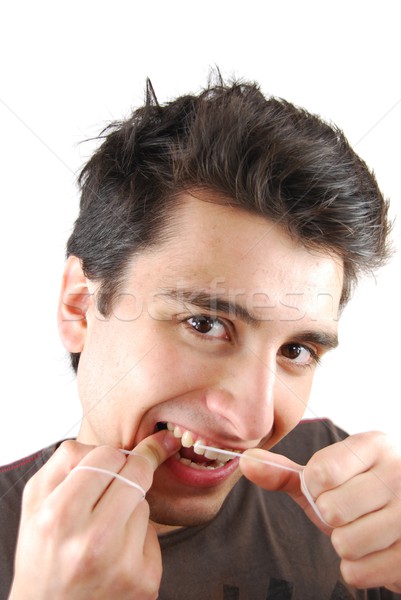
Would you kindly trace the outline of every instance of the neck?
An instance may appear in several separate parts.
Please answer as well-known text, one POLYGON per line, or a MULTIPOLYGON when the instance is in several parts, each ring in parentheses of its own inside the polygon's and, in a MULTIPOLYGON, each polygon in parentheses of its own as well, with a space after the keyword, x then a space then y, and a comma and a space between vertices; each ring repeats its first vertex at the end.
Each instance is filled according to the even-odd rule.
POLYGON ((168 525, 161 524, 151 521, 150 522, 156 531, 157 535, 162 535, 178 529, 182 528, 182 526, 168 525))

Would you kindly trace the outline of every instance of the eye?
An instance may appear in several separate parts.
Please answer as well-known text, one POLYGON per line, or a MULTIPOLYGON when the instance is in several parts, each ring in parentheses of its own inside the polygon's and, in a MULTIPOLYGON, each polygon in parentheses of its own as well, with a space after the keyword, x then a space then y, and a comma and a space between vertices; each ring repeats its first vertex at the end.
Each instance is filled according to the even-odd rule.
POLYGON ((291 342, 282 346, 280 349, 280 354, 292 362, 300 366, 312 366, 319 363, 319 358, 315 350, 307 346, 295 342, 291 342))
POLYGON ((229 340, 230 336, 227 324, 222 320, 218 318, 204 315, 192 316, 185 321, 192 330, 205 337, 214 338, 222 340, 229 340))

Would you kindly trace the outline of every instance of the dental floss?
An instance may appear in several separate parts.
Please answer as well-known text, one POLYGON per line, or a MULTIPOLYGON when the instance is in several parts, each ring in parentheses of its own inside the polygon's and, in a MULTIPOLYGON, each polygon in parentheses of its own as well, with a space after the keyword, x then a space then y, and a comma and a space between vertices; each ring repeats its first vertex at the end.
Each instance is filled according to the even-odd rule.
POLYGON ((97 467, 84 465, 78 465, 72 470, 87 470, 97 472, 111 476, 123 482, 141 492, 142 496, 142 500, 145 498, 146 494, 145 490, 138 484, 124 477, 119 474, 109 470, 97 467))
POLYGON ((308 488, 305 481, 304 475, 304 471, 303 469, 300 473, 301 490, 303 494, 309 503, 315 513, 322 522, 325 525, 331 529, 333 528, 329 525, 322 516, 315 502, 312 497, 308 488))
POLYGON ((241 453, 227 450, 222 450, 211 446, 207 446, 196 442, 195 441, 194 448, 199 448, 201 449, 213 451, 217 453, 235 457, 242 457, 249 460, 256 462, 260 462, 265 464, 285 470, 300 473, 302 468, 295 468, 279 464, 272 461, 266 460, 251 456, 245 455, 241 453))
POLYGON ((217 453, 235 457, 241 457, 251 461, 258 462, 284 470, 298 473, 300 478, 300 489, 315 513, 325 526, 332 528, 325 520, 322 516, 306 484, 304 476, 304 467, 295 468, 279 464, 269 460, 262 459, 237 452, 227 450, 223 450, 210 446, 208 446, 195 442, 194 448, 198 448, 212 451, 217 453))
POLYGON ((122 448, 118 449, 124 454, 128 455, 132 455, 140 457, 146 460, 150 465, 152 469, 152 471, 154 470, 154 466, 149 458, 139 453, 132 450, 130 451, 131 450, 121 449, 122 448))
MULTIPOLYGON (((208 446, 195 442, 194 447, 215 452, 229 456, 242 458, 256 462, 258 462, 284 470, 298 473, 300 478, 300 486, 303 494, 315 513, 325 526, 332 528, 322 516, 306 484, 304 476, 304 469, 301 467, 295 468, 279 464, 269 460, 266 460, 232 451, 219 449, 211 446, 208 446)), ((84 465, 78 465, 73 470, 87 470, 106 474, 123 482, 141 492, 143 500, 146 496, 145 490, 138 484, 124 477, 119 474, 109 470, 97 467, 84 465)), ((133 451, 119 449, 124 454, 141 456, 150 462, 148 458, 133 451)))

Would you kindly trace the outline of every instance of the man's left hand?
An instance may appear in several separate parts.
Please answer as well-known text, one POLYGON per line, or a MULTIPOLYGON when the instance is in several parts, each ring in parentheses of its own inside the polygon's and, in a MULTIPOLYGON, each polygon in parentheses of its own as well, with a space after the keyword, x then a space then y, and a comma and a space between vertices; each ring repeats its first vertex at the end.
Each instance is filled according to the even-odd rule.
MULTIPOLYGON (((364 588, 384 586, 395 592, 401 592, 401 456, 391 443, 388 437, 381 433, 371 432, 351 436, 340 442, 316 452, 304 468, 305 482, 320 513, 330 528, 322 523, 301 491, 299 473, 284 471, 274 467, 241 459, 240 464, 241 470, 247 478, 266 489, 286 492, 301 506, 312 521, 321 529, 331 536, 332 543, 341 560, 341 570, 346 583, 358 588, 364 588)), ((281 456, 258 448, 245 453, 293 467, 300 466, 281 456)))

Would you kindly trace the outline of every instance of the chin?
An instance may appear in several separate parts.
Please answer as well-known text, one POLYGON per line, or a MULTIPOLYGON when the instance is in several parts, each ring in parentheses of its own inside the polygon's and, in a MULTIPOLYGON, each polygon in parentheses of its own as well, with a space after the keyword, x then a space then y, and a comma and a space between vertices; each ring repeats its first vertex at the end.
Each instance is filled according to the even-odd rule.
POLYGON ((193 527, 205 524, 212 520, 215 515, 217 514, 218 510, 214 511, 208 511, 202 514, 198 513, 184 513, 180 511, 180 514, 175 514, 178 512, 173 510, 168 512, 164 511, 159 512, 151 510, 151 520, 156 526, 160 524, 161 527, 166 526, 174 528, 185 527, 193 527))
POLYGON ((177 527, 191 527, 205 524, 210 521, 216 516, 225 500, 230 490, 226 490, 224 494, 212 494, 204 496, 200 496, 173 498, 162 497, 149 491, 146 498, 150 507, 150 518, 152 522, 156 524, 177 527))

